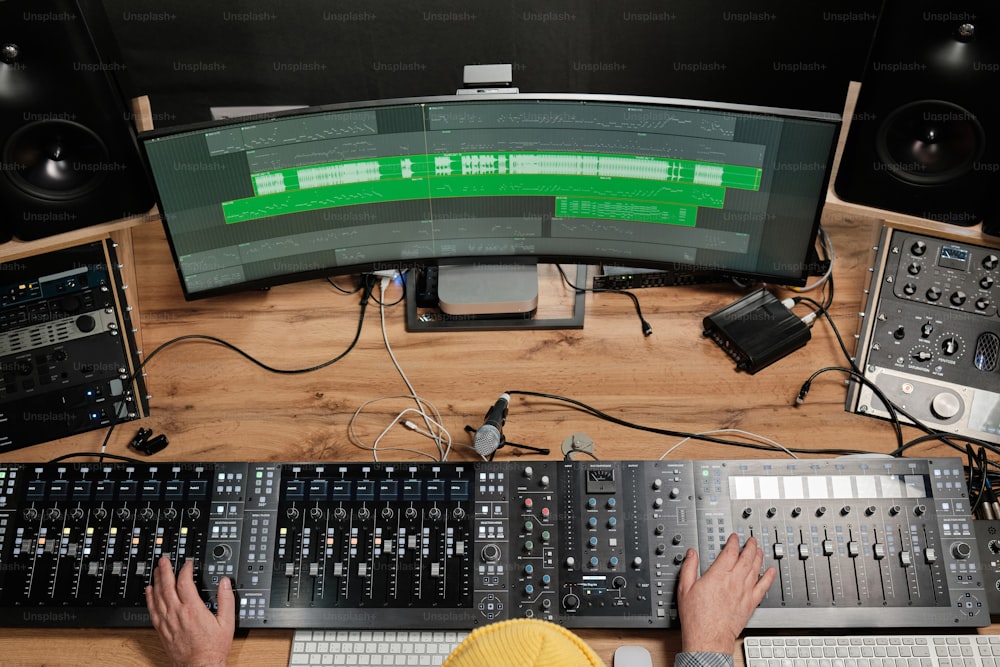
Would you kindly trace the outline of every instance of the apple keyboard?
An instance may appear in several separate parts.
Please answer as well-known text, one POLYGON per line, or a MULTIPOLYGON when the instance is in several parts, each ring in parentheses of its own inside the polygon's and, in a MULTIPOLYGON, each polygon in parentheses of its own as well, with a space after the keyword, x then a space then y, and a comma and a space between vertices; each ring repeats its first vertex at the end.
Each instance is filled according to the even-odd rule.
POLYGON ((289 660, 289 666, 314 665, 335 665, 426 666, 439 667, 447 656, 469 633, 465 631, 431 631, 317 630, 297 630, 294 635, 289 660))
POLYGON ((743 647, 746 667, 887 667, 1000 667, 1000 636, 986 635, 940 635, 904 634, 898 635, 765 636, 753 636, 744 638, 743 647))

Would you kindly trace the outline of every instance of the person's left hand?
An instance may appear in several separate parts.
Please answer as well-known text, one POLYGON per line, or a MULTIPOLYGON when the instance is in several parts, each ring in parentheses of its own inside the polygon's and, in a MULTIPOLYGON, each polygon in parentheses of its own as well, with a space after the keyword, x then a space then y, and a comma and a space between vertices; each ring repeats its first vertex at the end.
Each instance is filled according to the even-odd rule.
POLYGON ((193 561, 186 561, 175 579, 171 563, 168 558, 162 557, 157 564, 152 585, 146 588, 146 601, 151 620, 171 661, 176 665, 225 665, 233 639, 235 624, 235 599, 229 578, 223 577, 220 581, 217 592, 217 614, 213 614, 205 605, 193 580, 193 561))

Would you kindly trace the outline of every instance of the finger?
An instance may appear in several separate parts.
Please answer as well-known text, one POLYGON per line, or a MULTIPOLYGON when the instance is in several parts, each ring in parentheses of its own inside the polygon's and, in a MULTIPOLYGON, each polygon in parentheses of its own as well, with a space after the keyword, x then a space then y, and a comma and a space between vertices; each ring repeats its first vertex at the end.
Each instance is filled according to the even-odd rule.
POLYGON ((235 632, 235 596, 233 592, 231 582, 228 577, 222 577, 217 588, 217 619, 220 627, 230 633, 235 632))
POLYGON ((157 567, 154 573, 154 580, 153 584, 154 592, 154 596, 163 607, 167 607, 179 604, 176 592, 176 583, 171 563, 167 557, 163 556, 158 562, 157 567))
POLYGON ((682 597, 693 585, 697 581, 699 568, 698 565, 698 552, 692 548, 688 548, 685 557, 681 566, 678 579, 678 595, 682 597))
POLYGON ((193 560, 186 560, 178 574, 176 586, 177 595, 181 603, 188 604, 201 603, 202 601, 197 587, 194 581, 193 560))
POLYGON ((713 564, 713 567, 722 567, 725 569, 732 569, 738 562, 740 554, 739 538, 736 533, 731 533, 727 539, 722 549, 713 564))
POLYGON ((766 593, 773 583, 776 577, 776 569, 770 566, 758 580, 754 586, 752 593, 755 606, 759 605, 766 593))
POLYGON ((157 601, 155 597, 155 590, 152 585, 145 587, 145 596, 147 607, 150 617, 151 624, 156 628, 159 626, 160 618, 157 601))
POLYGON ((737 566, 748 575, 752 572, 759 574, 763 561, 763 551, 759 547, 755 538, 750 536, 744 545, 737 562, 737 566))

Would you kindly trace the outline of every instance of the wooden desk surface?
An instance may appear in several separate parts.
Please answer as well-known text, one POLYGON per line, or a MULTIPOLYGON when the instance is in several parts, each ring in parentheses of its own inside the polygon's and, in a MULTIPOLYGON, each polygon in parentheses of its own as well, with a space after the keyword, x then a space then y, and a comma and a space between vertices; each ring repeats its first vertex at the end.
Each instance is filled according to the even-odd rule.
MULTIPOLYGON (((827 323, 817 322, 808 346, 754 376, 734 371, 733 362, 702 334, 701 318, 744 294, 737 286, 725 284, 635 290, 654 333, 644 338, 630 300, 614 294, 588 294, 583 330, 449 333, 406 333, 402 304, 386 309, 386 331, 394 353, 419 394, 437 406, 456 443, 451 460, 474 460, 464 425, 477 425, 502 390, 527 390, 568 396, 635 423, 692 432, 735 427, 764 435, 785 445, 809 449, 858 448, 885 453, 896 446, 889 423, 845 412, 844 376, 822 375, 801 407, 792 407, 800 385, 816 368, 845 363, 827 323)), ((152 413, 141 425, 170 436, 169 447, 155 461, 292 460, 371 460, 371 453, 350 443, 347 423, 365 400, 407 391, 386 353, 379 324, 379 308, 374 302, 367 312, 358 346, 342 360, 323 370, 294 376, 268 373, 219 345, 189 340, 162 350, 146 366, 152 413)), ((177 336, 196 333, 221 337, 274 367, 309 367, 340 354, 352 340, 358 323, 358 296, 344 296, 320 280, 260 292, 185 303, 161 227, 148 224, 133 228, 135 285, 128 291, 138 318, 144 355, 177 336)), ((165 658, 153 630, 44 630, 0 629, 0 662, 7 664, 163 664, 165 658)), ((606 459, 654 459, 679 441, 600 421, 560 402, 514 396, 504 434, 511 440, 551 448, 558 459, 563 438, 581 432, 595 439, 597 456, 606 459)), ((875 219, 828 211, 824 224, 836 248, 834 318, 853 351, 872 249, 880 223, 875 219)), ((624 642, 649 646, 657 665, 669 664, 679 647, 678 631, 580 631, 610 665, 613 649, 624 642)), ((252 631, 235 642, 231 664, 286 664, 291 634, 289 630, 252 631)), ((43 461, 65 453, 98 451, 105 434, 102 430, 0 456, 7 461, 43 461)), ((690 441, 670 453, 676 459, 774 457, 772 453, 690 441)), ((358 422, 358 434, 369 443, 409 400, 395 400, 374 404, 358 422)), ((384 442, 431 452, 431 442, 398 428, 384 442)), ((140 424, 134 422, 117 428, 106 451, 126 455, 126 444, 140 424)), ((951 451, 928 444, 911 456, 951 455, 951 451)), ((543 290, 564 290, 554 275, 544 275, 543 290)), ((418 455, 403 452, 384 455, 389 459, 419 460, 418 455)), ((499 459, 523 455, 509 447, 500 451, 499 459)))

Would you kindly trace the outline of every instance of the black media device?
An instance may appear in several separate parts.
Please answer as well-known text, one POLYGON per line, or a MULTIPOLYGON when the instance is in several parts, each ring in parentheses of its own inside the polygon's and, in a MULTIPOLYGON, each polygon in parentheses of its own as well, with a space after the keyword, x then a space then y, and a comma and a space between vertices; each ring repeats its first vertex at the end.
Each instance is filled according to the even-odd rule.
POLYGON ((703 334, 713 339, 736 363, 736 368, 753 374, 802 347, 811 339, 810 328, 785 306, 768 290, 762 288, 718 311, 705 317, 703 321, 703 334))
POLYGON ((493 93, 368 102, 293 110, 262 118, 234 119, 154 131, 140 136, 184 294, 190 299, 339 274, 459 265, 512 265, 557 262, 663 269, 677 266, 788 285, 805 285, 841 119, 834 114, 675 99, 571 94, 493 93))
POLYGON ((143 378, 138 371, 138 353, 113 243, 108 239, 0 263, 0 453, 141 418, 149 414, 143 378))

